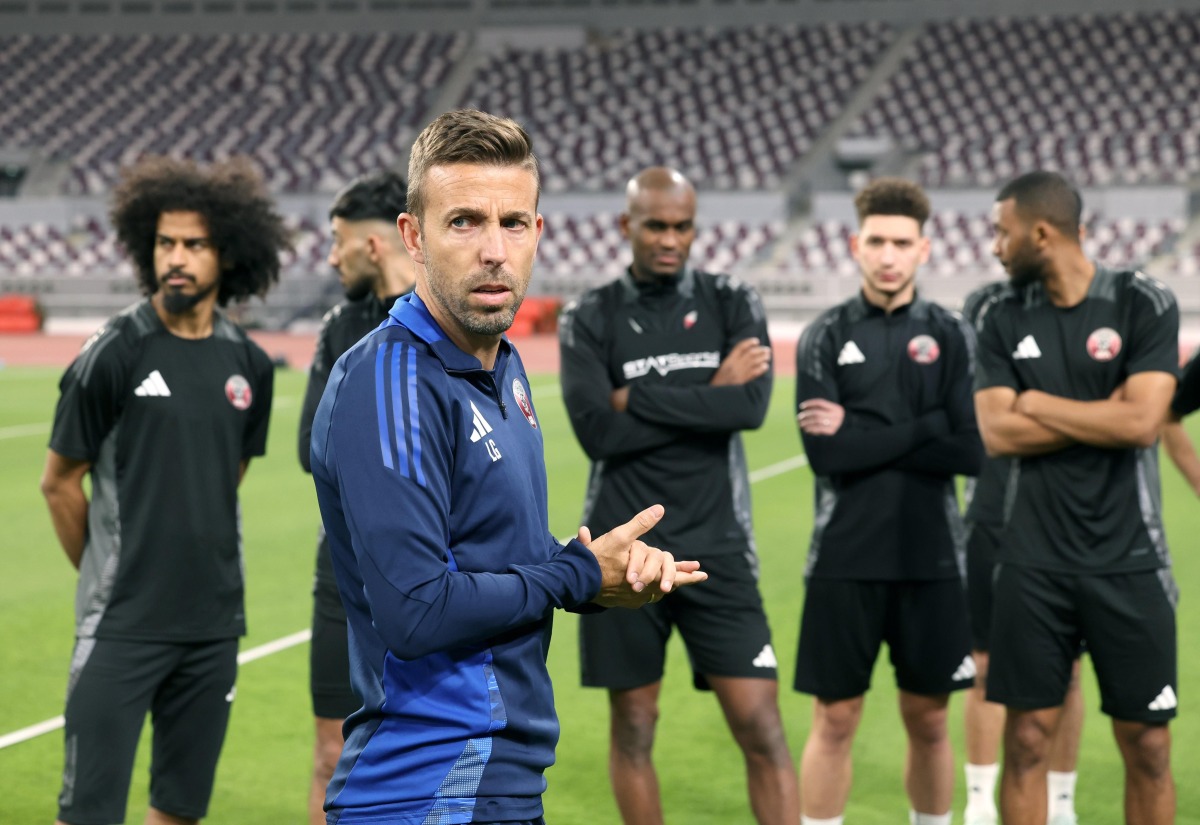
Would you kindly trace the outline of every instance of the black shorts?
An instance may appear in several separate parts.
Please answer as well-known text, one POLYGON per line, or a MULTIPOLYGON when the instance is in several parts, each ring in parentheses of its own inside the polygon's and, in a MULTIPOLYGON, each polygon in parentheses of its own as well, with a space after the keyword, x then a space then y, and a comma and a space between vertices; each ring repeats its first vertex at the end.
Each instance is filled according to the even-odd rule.
POLYGON ((580 655, 583 686, 625 690, 652 684, 662 679, 667 641, 673 626, 677 626, 687 649, 696 689, 709 689, 706 676, 777 679, 777 664, 757 582, 757 560, 750 554, 724 554, 698 558, 702 567, 711 576, 707 582, 680 589, 656 603, 637 610, 615 609, 580 616, 580 655))
POLYGON ((862 581, 810 578, 807 585, 801 623, 794 688, 830 701, 846 699, 866 694, 881 644, 887 642, 898 688, 911 693, 934 696, 970 687, 974 680, 975 670, 971 650, 963 584, 957 579, 929 581, 862 581))
POLYGON ((108 825, 124 821, 137 745, 147 712, 151 713, 153 732, 150 791, 150 806, 177 817, 199 819, 205 817, 236 687, 238 641, 234 639, 197 643, 167 643, 78 638, 72 660, 65 715, 65 760, 58 818, 74 825, 108 825))
POLYGON ((988 651, 991 623, 993 579, 1002 526, 988 523, 967 522, 966 567, 967 599, 973 650, 988 651))
POLYGON ((1102 698, 1102 711, 1115 719, 1153 723, 1165 722, 1177 715, 1177 660, 1174 598, 1175 586, 1169 570, 1094 576, 1070 575, 1000 564, 997 569, 987 699, 1024 711, 1062 705, 1080 643, 1085 643, 1092 660, 1102 698))
POLYGON ((334 576, 328 543, 322 533, 318 548, 313 594, 314 598, 310 652, 310 688, 314 716, 329 719, 344 719, 363 705, 351 688, 346 615, 340 597, 334 576))

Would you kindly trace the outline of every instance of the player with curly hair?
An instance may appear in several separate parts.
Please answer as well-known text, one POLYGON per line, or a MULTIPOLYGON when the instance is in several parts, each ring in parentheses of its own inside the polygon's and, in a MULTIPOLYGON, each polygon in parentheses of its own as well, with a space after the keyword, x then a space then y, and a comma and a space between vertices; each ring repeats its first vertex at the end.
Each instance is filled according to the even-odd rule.
POLYGON ((252 457, 264 455, 273 385, 272 365, 267 355, 216 307, 264 293, 279 278, 279 254, 288 244, 286 230, 257 173, 241 160, 204 169, 185 161, 154 157, 128 170, 113 196, 112 223, 134 263, 146 298, 110 319, 87 343, 63 376, 42 485, 58 540, 78 572, 76 642, 70 668, 65 717, 65 768, 58 814, 59 823, 122 823, 136 750, 145 715, 150 712, 154 728, 148 825, 194 823, 205 815, 235 690, 238 640, 245 632, 240 514, 236 491, 252 457), (90 500, 82 481, 91 474, 90 500))

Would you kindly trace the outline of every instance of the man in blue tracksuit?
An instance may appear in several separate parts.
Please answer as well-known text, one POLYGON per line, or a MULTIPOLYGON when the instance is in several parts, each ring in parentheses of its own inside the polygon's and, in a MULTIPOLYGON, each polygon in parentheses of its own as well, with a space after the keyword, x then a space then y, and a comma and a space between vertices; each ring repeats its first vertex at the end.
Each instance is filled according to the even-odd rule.
POLYGON ((564 547, 548 531, 547 495, 540 425, 525 369, 503 333, 510 325, 528 284, 543 219, 537 213, 538 176, 528 137, 515 122, 468 110, 443 114, 419 136, 410 158, 408 211, 397 222, 406 247, 421 266, 415 292, 394 304, 386 323, 345 354, 334 368, 314 422, 311 464, 338 585, 348 619, 352 684, 365 705, 345 722, 346 745, 326 798, 331 823, 540 823, 545 768, 553 762, 558 727, 546 662, 553 608, 640 607, 681 584, 704 580, 695 562, 682 562, 637 540, 664 512, 657 505, 594 541, 586 528, 564 547))

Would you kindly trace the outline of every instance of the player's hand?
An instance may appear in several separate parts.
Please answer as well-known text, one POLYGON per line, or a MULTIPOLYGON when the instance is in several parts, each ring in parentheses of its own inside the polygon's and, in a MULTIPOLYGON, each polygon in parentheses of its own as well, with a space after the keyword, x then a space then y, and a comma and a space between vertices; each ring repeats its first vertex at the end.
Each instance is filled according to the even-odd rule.
POLYGON ((802 432, 808 435, 819 436, 832 436, 840 429, 845 419, 845 408, 841 405, 825 399, 815 398, 804 401, 800 404, 797 419, 798 425, 802 432))
POLYGON ((676 587, 707 580, 707 573, 699 571, 699 563, 694 561, 676 562, 671 554, 645 544, 638 538, 654 527, 663 516, 664 510, 661 505, 654 505, 640 513, 628 522, 593 540, 587 527, 580 527, 578 539, 594 553, 601 567, 602 581, 600 592, 593 601, 603 606, 636 608, 657 600, 676 587))
POLYGON ((626 412, 630 390, 629 386, 614 389, 610 396, 610 404, 614 411, 619 412, 626 412))
POLYGON ((740 340, 722 361, 709 382, 711 386, 743 385, 760 377, 769 371, 772 351, 770 347, 761 344, 757 337, 740 340))

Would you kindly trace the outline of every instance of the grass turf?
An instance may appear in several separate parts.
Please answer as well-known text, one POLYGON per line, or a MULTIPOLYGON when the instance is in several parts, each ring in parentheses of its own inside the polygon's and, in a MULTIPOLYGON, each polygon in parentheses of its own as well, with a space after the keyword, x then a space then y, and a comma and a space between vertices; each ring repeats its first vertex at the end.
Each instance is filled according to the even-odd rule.
MULTIPOLYGON (((5 576, 0 584, 0 736, 61 714, 72 637, 74 574, 56 543, 38 489, 59 369, 0 368, 0 518, 5 576)), ((313 728, 307 689, 307 645, 301 645, 244 665, 208 821, 241 825, 303 823, 313 728)), ((311 483, 299 469, 294 443, 304 374, 286 370, 279 372, 268 456, 254 462, 242 489, 250 630, 243 651, 308 627, 317 513, 311 483)), ((675 639, 671 647, 655 754, 668 822, 725 825, 751 822, 740 757, 711 695, 692 691, 684 649, 675 639)), ((810 700, 789 690, 803 589, 801 575, 811 524, 811 472, 801 467, 759 480, 753 487, 763 595, 772 622, 781 675, 780 698, 794 757, 798 760, 809 724, 810 700)), ((574 616, 558 614, 550 662, 563 732, 556 765, 548 771, 547 818, 554 825, 619 822, 606 772, 607 706, 604 692, 579 688, 574 616)), ((1200 825, 1200 787, 1190 780, 1200 765, 1200 718, 1191 712, 1190 690, 1200 677, 1200 658, 1192 653, 1200 627, 1196 593, 1200 585, 1200 505, 1169 465, 1163 471, 1167 524, 1183 594, 1179 615, 1181 718, 1173 725, 1175 774, 1179 783, 1179 823, 1200 825)), ((855 748, 855 778, 846 820, 854 825, 903 822, 907 806, 901 779, 904 744, 890 669, 882 655, 855 748)), ((61 731, 0 750, 0 823, 52 822, 61 769, 61 731)), ((559 536, 574 533, 584 491, 587 463, 571 435, 553 375, 533 377, 533 393, 545 434, 552 528, 559 536)), ((1081 751, 1077 808, 1083 823, 1117 822, 1121 819, 1122 767, 1088 666, 1085 686, 1088 715, 1081 751)), ((766 425, 746 438, 751 470, 771 467, 800 453, 791 415, 792 382, 779 380, 766 425)), ((130 794, 129 821, 141 821, 147 797, 149 755, 143 739, 130 794)), ((952 706, 952 730, 958 764, 963 759, 961 697, 952 706)), ((962 782, 957 781, 955 812, 962 810, 962 782)), ((1189 424, 1193 437, 1200 438, 1200 415, 1189 424)))

